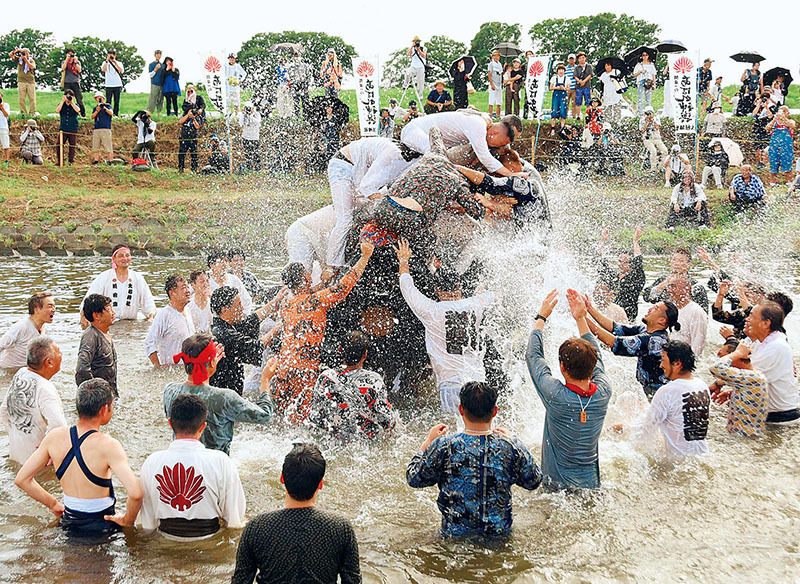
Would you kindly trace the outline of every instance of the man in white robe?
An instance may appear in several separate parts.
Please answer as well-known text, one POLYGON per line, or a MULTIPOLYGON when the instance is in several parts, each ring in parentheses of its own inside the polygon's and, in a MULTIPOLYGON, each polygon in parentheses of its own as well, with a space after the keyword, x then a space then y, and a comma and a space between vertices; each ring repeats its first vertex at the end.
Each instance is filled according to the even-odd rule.
POLYGON ((211 295, 210 280, 208 273, 203 270, 196 270, 190 274, 189 283, 193 290, 192 296, 187 307, 193 323, 196 332, 206 332, 210 331, 213 316, 210 306, 210 299, 211 295))
POLYGON ((158 312, 151 325, 144 343, 146 354, 155 367, 175 365, 173 357, 181 352, 181 347, 184 340, 195 333, 194 325, 189 312, 186 308, 190 299, 191 289, 184 278, 176 274, 172 274, 166 278, 165 288, 169 301, 167 305, 158 312))
POLYGON ((210 272, 209 282, 211 293, 223 286, 230 286, 236 288, 239 293, 245 315, 250 314, 252 307, 252 298, 241 280, 236 276, 229 272, 229 260, 226 252, 220 251, 211 251, 207 257, 207 262, 210 272))

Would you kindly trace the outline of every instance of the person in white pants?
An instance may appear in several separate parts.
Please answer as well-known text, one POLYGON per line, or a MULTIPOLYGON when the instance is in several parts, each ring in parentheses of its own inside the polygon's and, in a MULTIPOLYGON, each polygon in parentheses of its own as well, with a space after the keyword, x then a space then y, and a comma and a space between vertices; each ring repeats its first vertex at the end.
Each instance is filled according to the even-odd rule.
POLYGON ((427 49, 422 45, 419 37, 415 36, 410 47, 406 54, 411 57, 411 62, 406 74, 406 86, 412 85, 417 97, 417 101, 421 102, 424 96, 425 72, 425 68, 427 56, 427 49))
POLYGON ((345 266, 345 250, 347 237, 352 225, 354 207, 359 205, 404 173, 418 158, 408 161, 404 159, 397 144, 388 138, 370 137, 354 141, 340 149, 328 163, 328 175, 336 221, 335 227, 330 233, 325 259, 328 266, 336 267, 345 266))
POLYGON ((327 255, 327 248, 330 234, 336 222, 336 216, 333 205, 329 205, 296 220, 286 231, 286 244, 290 263, 299 262, 311 273, 315 261, 324 262, 327 255))
POLYGON ((657 117, 655 117, 653 108, 647 105, 644 109, 644 115, 640 120, 639 127, 642 137, 644 146, 648 150, 651 170, 658 170, 662 161, 667 157, 667 149, 664 143, 660 132, 661 124, 657 117))

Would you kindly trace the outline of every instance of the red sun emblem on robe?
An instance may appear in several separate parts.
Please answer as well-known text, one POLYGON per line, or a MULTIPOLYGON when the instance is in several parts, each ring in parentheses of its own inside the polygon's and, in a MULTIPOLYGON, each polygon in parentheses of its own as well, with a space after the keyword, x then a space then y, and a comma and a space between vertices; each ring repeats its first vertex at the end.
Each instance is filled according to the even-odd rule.
POLYGON ((690 71, 694 68, 694 66, 691 60, 684 56, 677 59, 673 65, 673 69, 678 72, 682 74, 688 73, 690 71))
POLYGON ((357 68, 357 75, 364 77, 371 77, 374 73, 374 66, 370 63, 366 61, 362 61, 357 68))
POLYGON ((220 61, 216 57, 210 56, 212 57, 208 57, 204 63, 204 68, 211 73, 216 73, 220 71, 222 67, 220 61))
POLYGON ((530 65, 528 72, 529 76, 535 77, 541 75, 544 71, 544 66, 541 61, 537 60, 530 65))
POLYGON ((178 462, 171 468, 164 466, 161 474, 156 474, 156 479, 159 484, 158 489, 161 501, 182 512, 202 500, 206 487, 202 486, 203 480, 202 475, 196 474, 193 467, 185 468, 183 464, 178 462))

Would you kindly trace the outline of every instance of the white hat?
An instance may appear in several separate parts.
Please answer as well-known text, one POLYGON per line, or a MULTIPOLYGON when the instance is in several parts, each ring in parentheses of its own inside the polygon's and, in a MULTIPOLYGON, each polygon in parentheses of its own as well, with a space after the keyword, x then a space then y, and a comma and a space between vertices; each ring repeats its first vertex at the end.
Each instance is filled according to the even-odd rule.
POLYGON ((647 113, 654 113, 654 110, 652 106, 647 106, 644 108, 644 112, 647 113))
POLYGON ((94 95, 94 98, 100 97, 104 97, 104 94, 100 91, 96 91, 94 95))
POLYGON ((681 148, 679 144, 674 144, 671 149, 674 152, 680 152, 681 150, 681 148))
POLYGON ((572 53, 571 52, 568 56, 568 60, 571 59, 575 59, 576 57, 576 55, 572 53))
POLYGON ((602 128, 604 130, 611 130, 612 128, 611 124, 608 122, 604 122, 602 128))

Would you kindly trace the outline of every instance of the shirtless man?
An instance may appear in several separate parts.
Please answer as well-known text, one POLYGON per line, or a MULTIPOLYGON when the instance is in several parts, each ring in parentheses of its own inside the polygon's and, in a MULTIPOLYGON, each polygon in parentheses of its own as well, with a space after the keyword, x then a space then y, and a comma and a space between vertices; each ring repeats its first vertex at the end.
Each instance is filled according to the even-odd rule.
POLYGON ((129 464, 125 451, 117 440, 99 431, 111 420, 114 408, 114 396, 110 385, 104 379, 91 379, 79 385, 76 402, 78 419, 77 426, 56 428, 47 434, 38 448, 25 463, 16 476, 15 484, 61 519, 61 525, 69 534, 86 536, 110 533, 124 526, 133 526, 144 496, 141 487, 129 464), (45 490, 35 479, 36 474, 45 468, 51 459, 64 494, 63 503, 45 490), (127 493, 127 513, 115 513, 115 497, 111 478, 112 472, 120 479, 127 493))

